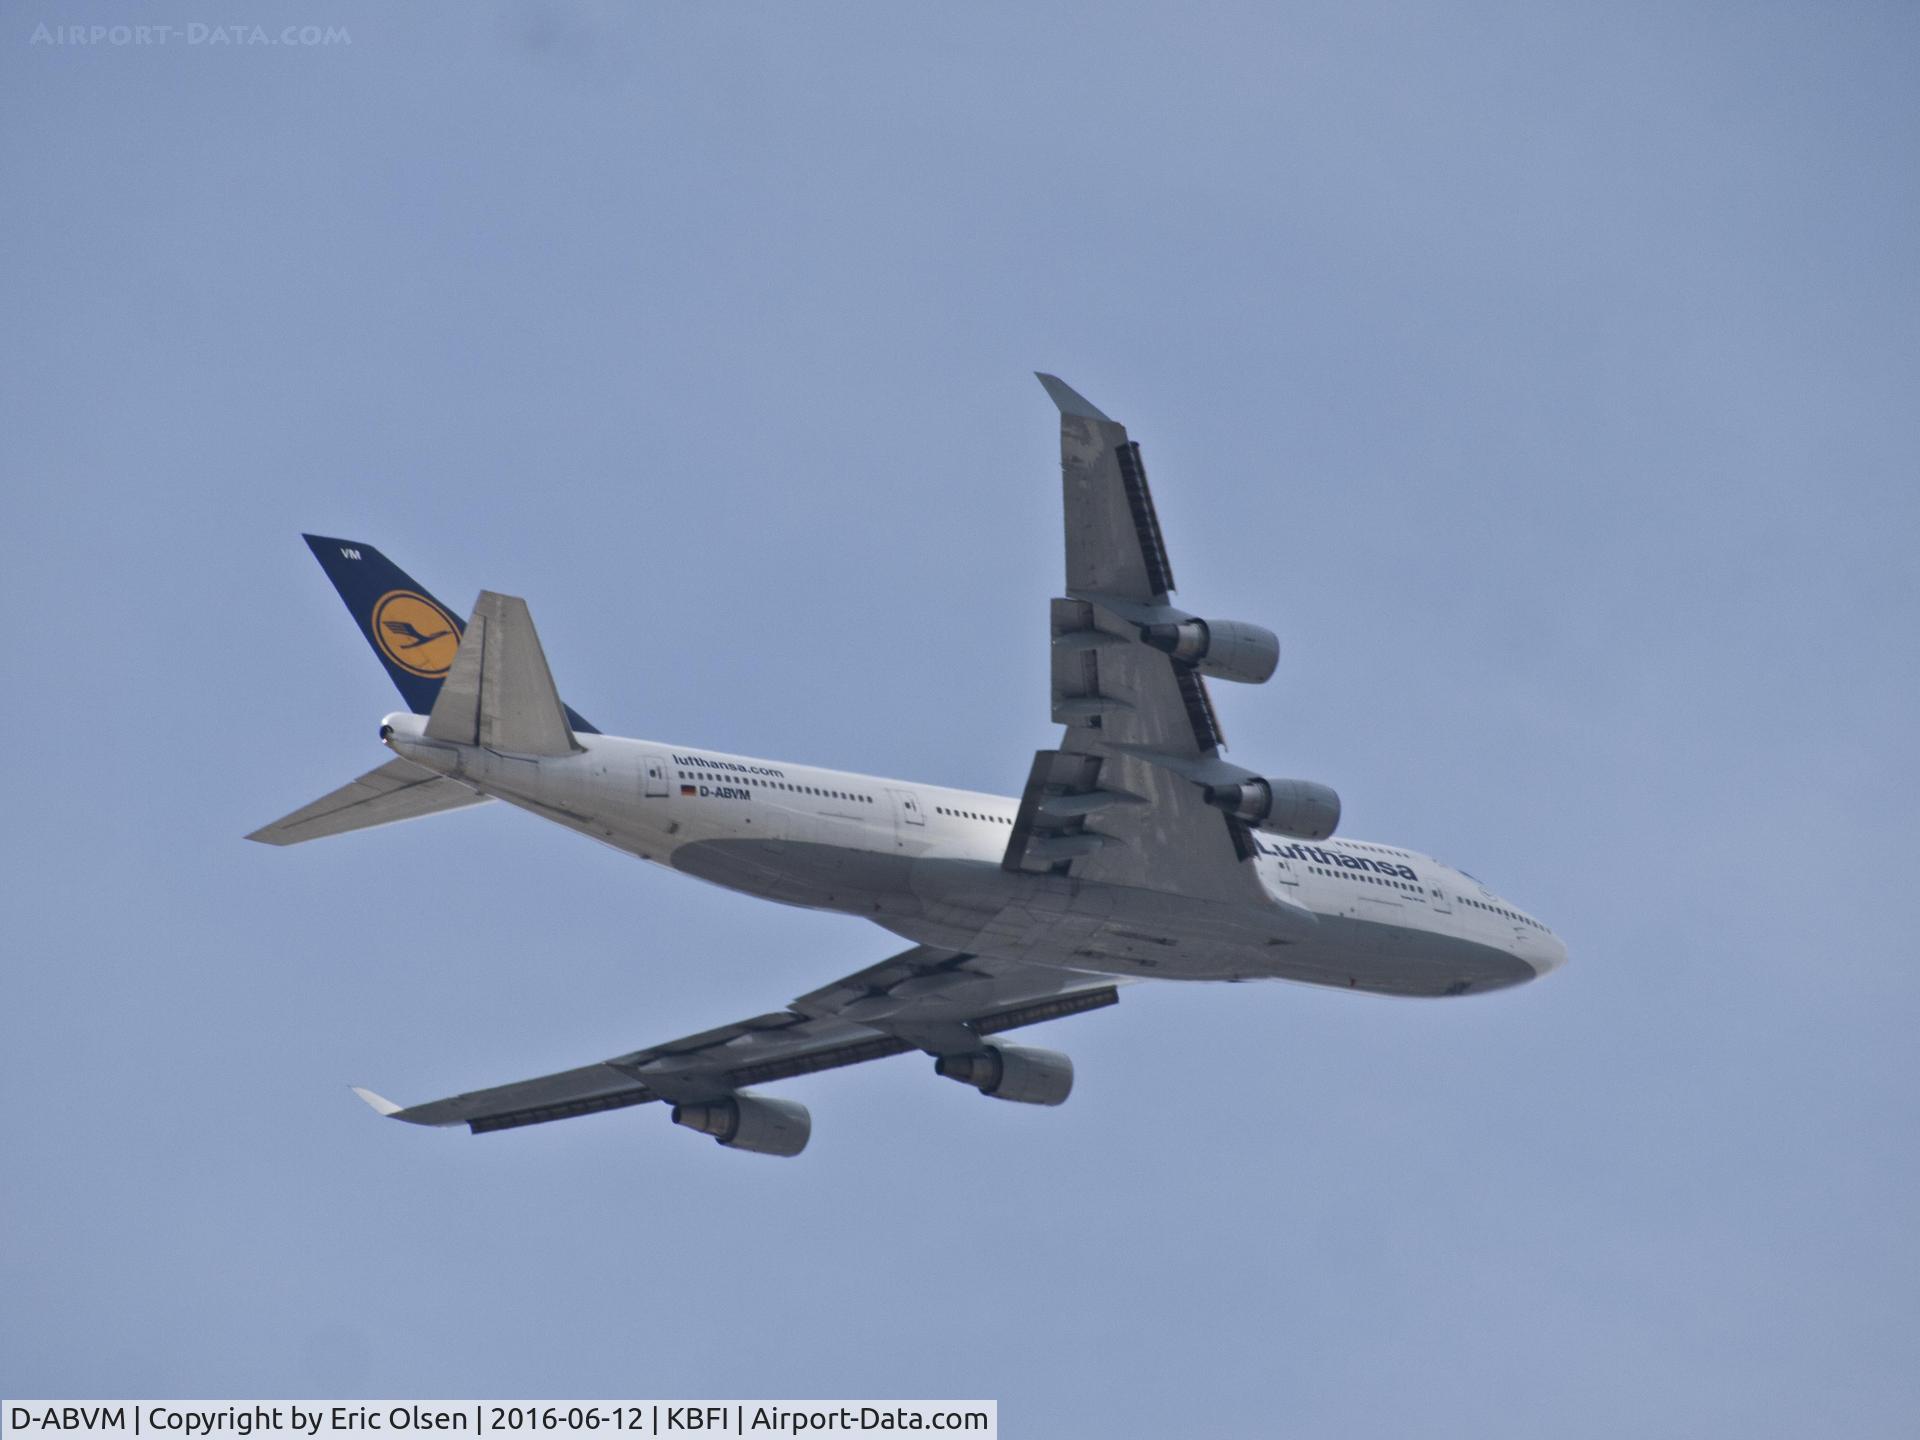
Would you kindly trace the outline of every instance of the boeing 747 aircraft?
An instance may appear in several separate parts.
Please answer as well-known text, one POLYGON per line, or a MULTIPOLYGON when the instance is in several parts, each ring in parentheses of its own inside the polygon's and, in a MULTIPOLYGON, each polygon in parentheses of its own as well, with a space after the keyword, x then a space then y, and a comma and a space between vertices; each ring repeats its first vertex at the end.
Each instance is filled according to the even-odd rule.
POLYGON ((1074 1070, 1066 1054, 1002 1040, 1009 1031, 1115 1004, 1119 986, 1135 980, 1284 979, 1391 995, 1449 997, 1512 986, 1558 967, 1567 952, 1546 926, 1460 871, 1408 848, 1335 837, 1341 801, 1322 783, 1269 777, 1228 762, 1206 679, 1259 685, 1276 671, 1280 645, 1268 629, 1181 610, 1138 445, 1114 422, 1056 377, 1038 377, 1060 410, 1065 526, 1065 593, 1051 602, 1052 718, 1062 729, 1057 747, 1038 752, 1019 796, 1000 796, 603 734, 560 700, 524 600, 483 590, 465 623, 369 544, 305 537, 408 704, 378 727, 393 760, 248 837, 282 846, 499 800, 646 860, 773 901, 865 916, 911 947, 766 1013, 567 1071, 407 1107, 359 1089, 374 1110, 410 1123, 493 1131, 663 1100, 675 1122, 736 1149, 791 1157, 805 1148, 812 1124, 806 1107, 756 1087, 817 1071, 921 1050, 938 1073, 1002 1100, 1054 1106, 1068 1098, 1074 1070))

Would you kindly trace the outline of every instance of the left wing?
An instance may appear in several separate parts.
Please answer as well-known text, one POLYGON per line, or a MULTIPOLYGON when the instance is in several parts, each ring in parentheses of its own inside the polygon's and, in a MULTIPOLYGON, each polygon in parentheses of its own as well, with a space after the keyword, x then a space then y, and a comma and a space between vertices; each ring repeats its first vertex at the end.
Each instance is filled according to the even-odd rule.
MULTIPOLYGON (((968 1065, 991 1050, 982 1037, 1116 1003, 1119 979, 917 946, 797 999, 787 1008, 635 1051, 594 1065, 403 1108, 363 1089, 360 1096, 382 1113, 411 1123, 442 1126, 466 1124, 473 1134, 518 1127, 662 1100, 674 1104, 676 1120, 718 1135, 701 1117, 740 1101, 745 1087, 920 1050, 937 1057, 946 1073, 978 1083, 968 1065)), ((796 1105, 747 1097, 752 1104, 798 1110, 796 1105)), ((1065 1099, 1065 1088, 1042 1104, 1065 1099)))
POLYGON ((1066 727, 1059 749, 1037 753, 1002 865, 1010 870, 1071 876, 1229 901, 1254 901, 1264 895, 1251 867, 1240 863, 1254 853, 1246 826, 1205 802, 1205 785, 1234 783, 1248 774, 1219 758, 1225 743, 1201 670, 1145 639, 1195 620, 1170 604, 1173 574, 1138 447, 1123 428, 1056 377, 1038 376, 1060 410, 1067 595, 1051 602, 1053 720, 1066 727))

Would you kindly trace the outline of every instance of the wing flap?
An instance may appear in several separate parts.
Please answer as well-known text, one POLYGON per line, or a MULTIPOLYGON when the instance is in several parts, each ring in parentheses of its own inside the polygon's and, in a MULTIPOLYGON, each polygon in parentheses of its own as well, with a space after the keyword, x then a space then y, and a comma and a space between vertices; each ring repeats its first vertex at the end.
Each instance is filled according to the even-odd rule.
POLYGON ((1061 842, 1087 835, 1087 817, 1096 811, 1084 808, 1087 801, 1104 793, 1098 786, 1103 757, 1060 750, 1042 750, 1035 755, 1002 861, 1004 870, 1043 873, 1064 868, 1066 860, 1061 842))

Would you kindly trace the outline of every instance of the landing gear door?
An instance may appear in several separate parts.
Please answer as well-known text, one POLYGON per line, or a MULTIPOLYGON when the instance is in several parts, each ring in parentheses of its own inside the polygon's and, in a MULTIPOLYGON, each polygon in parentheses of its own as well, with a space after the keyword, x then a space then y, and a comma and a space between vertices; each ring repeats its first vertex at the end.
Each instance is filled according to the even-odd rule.
POLYGON ((643 795, 648 798, 665 797, 669 795, 669 781, 668 762, 664 755, 649 752, 644 754, 642 763, 644 782, 643 795))

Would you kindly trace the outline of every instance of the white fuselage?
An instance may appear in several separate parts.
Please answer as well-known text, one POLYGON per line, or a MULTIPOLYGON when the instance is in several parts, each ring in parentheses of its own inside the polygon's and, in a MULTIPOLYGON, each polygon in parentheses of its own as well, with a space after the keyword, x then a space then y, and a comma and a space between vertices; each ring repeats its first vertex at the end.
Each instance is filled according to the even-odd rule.
POLYGON ((1260 882, 1257 902, 1237 905, 1160 890, 1009 871, 1001 866, 1019 802, 1014 798, 597 734, 579 734, 580 754, 530 759, 425 738, 425 717, 400 713, 383 721, 383 740, 397 755, 636 856, 762 898, 859 915, 920 944, 1095 973, 1156 978, 1231 980, 1279 978, 1399 995, 1453 995, 1519 984, 1559 965, 1567 952, 1550 930, 1458 870, 1409 849, 1339 838, 1311 844, 1263 835, 1251 862, 1260 882))

